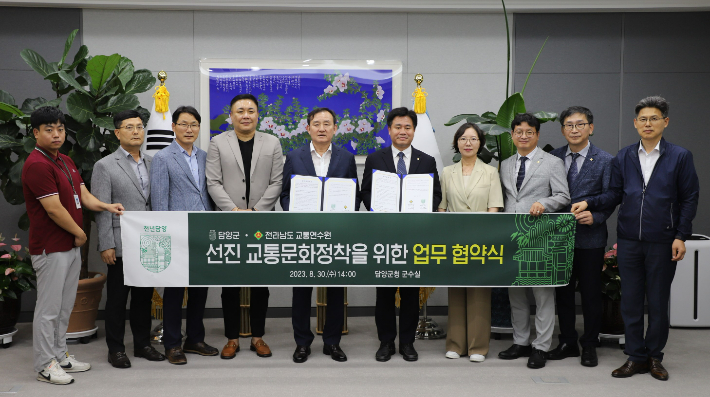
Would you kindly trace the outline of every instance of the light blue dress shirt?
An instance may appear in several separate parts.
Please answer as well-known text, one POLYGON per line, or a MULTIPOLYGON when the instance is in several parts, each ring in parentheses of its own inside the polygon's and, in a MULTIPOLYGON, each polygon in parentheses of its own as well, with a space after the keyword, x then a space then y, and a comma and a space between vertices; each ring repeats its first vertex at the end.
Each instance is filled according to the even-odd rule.
POLYGON ((120 145, 119 147, 127 158, 135 174, 143 192, 145 198, 149 197, 148 196, 148 188, 150 185, 149 174, 146 166, 144 161, 144 157, 142 151, 140 154, 140 158, 138 162, 136 162, 133 156, 123 148, 120 145))
POLYGON ((179 145, 178 146, 184 155, 184 158, 190 169, 193 177, 197 185, 199 190, 202 191, 202 184, 199 177, 199 172, 198 161, 196 155, 197 151, 196 151, 193 146, 192 155, 188 155, 187 151, 183 147, 179 145))

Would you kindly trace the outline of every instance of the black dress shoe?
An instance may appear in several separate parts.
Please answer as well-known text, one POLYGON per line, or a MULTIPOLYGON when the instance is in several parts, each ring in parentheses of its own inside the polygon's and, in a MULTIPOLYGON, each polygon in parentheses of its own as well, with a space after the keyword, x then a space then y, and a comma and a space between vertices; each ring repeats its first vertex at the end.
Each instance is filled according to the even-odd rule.
POLYGON ((209 345, 204 342, 201 342, 192 344, 185 343, 183 346, 183 352, 188 353, 198 354, 204 356, 215 356, 219 354, 219 350, 209 345))
POLYGON ((332 359, 339 362, 343 362, 347 361, 347 357, 343 350, 342 350, 338 344, 333 345, 324 345, 323 350, 324 355, 330 355, 332 359))
POLYGON ((131 367, 130 361, 125 352, 118 352, 114 353, 108 353, 108 361, 113 367, 122 369, 131 367))
POLYGON ((418 354, 416 350, 414 348, 413 344, 401 344, 399 347, 399 353, 403 356, 403 360, 412 362, 418 360, 418 354))
POLYGON ((535 348, 532 348, 532 351, 528 360, 527 367, 534 369, 542 368, 546 365, 547 353, 535 348))
POLYGON ((522 357, 530 357, 533 348, 529 345, 525 346, 514 344, 506 350, 499 352, 498 357, 501 359, 509 360, 516 359, 522 357))
POLYGON ((177 365, 183 365, 187 363, 186 357, 181 347, 180 346, 167 349, 165 355, 169 362, 169 363, 177 365))
POLYGON ((395 354, 395 348, 393 340, 392 342, 381 342, 381 344, 375 355, 376 360, 381 362, 385 362, 390 360, 391 356, 395 354))
POLYGON ((598 359, 596 349, 596 347, 582 347, 581 364, 582 366, 591 367, 596 367, 598 364, 598 359))
POLYGON ((548 352, 548 360, 561 360, 570 357, 579 357, 580 353, 576 343, 574 345, 566 343, 561 343, 554 349, 548 352))
POLYGON ((141 348, 134 349, 134 357, 141 357, 146 359, 150 361, 163 361, 166 359, 164 355, 157 351, 156 349, 149 345, 150 346, 145 346, 141 348))
POLYGON ((311 352, 311 350, 309 346, 297 345, 295 352, 293 354, 293 361, 296 363, 302 363, 306 362, 311 352))

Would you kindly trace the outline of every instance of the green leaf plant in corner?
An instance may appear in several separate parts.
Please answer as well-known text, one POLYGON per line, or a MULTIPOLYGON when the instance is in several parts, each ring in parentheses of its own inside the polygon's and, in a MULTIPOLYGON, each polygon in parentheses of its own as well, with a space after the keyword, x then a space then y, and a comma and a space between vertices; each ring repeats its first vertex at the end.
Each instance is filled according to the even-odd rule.
MULTIPOLYGON (((118 54, 90 56, 86 45, 81 45, 71 61, 67 57, 79 29, 71 32, 66 41, 61 59, 57 62, 48 62, 38 53, 30 49, 21 50, 20 57, 49 84, 56 97, 51 99, 39 97, 27 99, 19 106, 12 95, 0 88, 0 189, 6 201, 13 205, 24 204, 21 180, 21 172, 25 161, 36 145, 30 122, 30 113, 40 107, 65 105, 67 139, 59 152, 70 156, 77 166, 86 185, 90 189, 91 175, 95 162, 116 150, 120 144, 115 136, 112 118, 115 113, 127 110, 138 110, 146 124, 148 120, 150 112, 141 107, 137 95, 155 87, 156 79, 147 68, 136 70, 131 60, 118 54)), ((87 258, 89 241, 82 248, 82 279, 88 275, 87 258)), ((84 232, 90 237, 92 217, 91 212, 84 210, 84 232)), ((18 227, 28 231, 29 221, 26 213, 19 218, 18 227)))
MULTIPOLYGON (((512 141, 510 125, 516 115, 527 111, 523 95, 529 78, 540 55, 546 44, 547 38, 539 51, 531 67, 521 91, 510 94, 510 72, 511 56, 509 27, 507 13, 504 1, 502 2, 506 25, 507 39, 507 64, 506 99, 496 113, 490 111, 480 114, 461 114, 453 117, 444 125, 451 126, 463 121, 478 125, 486 135, 486 143, 478 157, 486 163, 490 163, 494 158, 499 164, 516 153, 516 149, 512 141)), ((542 123, 557 120, 558 113, 542 111, 533 113, 542 123)), ((460 161, 460 154, 456 153, 453 159, 454 163, 460 161)), ((553 148, 548 145, 543 149, 549 152, 553 148)))

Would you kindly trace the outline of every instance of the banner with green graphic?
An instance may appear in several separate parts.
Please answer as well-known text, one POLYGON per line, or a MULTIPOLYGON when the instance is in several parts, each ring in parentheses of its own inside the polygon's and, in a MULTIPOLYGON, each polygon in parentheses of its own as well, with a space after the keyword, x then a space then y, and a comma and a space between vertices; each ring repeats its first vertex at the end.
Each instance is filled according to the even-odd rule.
POLYGON ((298 285, 325 286, 555 286, 568 284, 573 260, 575 220, 571 214, 545 214, 536 218, 523 214, 487 213, 321 213, 253 212, 127 212, 121 219, 125 279, 126 285, 149 286, 290 286, 298 285))

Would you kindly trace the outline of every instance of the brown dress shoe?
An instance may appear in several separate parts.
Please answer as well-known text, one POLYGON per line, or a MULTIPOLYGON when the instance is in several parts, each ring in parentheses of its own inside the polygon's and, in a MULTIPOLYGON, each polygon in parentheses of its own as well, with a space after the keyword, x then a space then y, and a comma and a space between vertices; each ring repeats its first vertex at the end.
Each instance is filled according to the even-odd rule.
POLYGON ((626 360, 625 364, 613 371, 611 375, 617 378, 623 378, 630 377, 637 373, 643 374, 648 372, 648 362, 635 362, 630 360, 626 360))
POLYGON ((250 350, 256 352, 257 356, 262 357, 271 357, 272 353, 269 347, 264 341, 260 339, 256 343, 252 342, 250 346, 250 350))
POLYGON ((187 363, 186 357, 181 347, 178 346, 173 348, 167 349, 165 355, 168 360, 171 364, 179 365, 183 365, 187 363))
POLYGON ((223 348, 220 357, 223 359, 233 359, 236 355, 236 353, 240 351, 240 346, 234 342, 230 341, 228 341, 228 342, 223 348))
POLYGON ((668 372, 663 366, 660 360, 653 358, 649 357, 648 361, 648 365, 651 375, 656 379, 664 381, 668 380, 669 376, 668 372))

